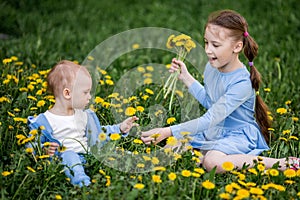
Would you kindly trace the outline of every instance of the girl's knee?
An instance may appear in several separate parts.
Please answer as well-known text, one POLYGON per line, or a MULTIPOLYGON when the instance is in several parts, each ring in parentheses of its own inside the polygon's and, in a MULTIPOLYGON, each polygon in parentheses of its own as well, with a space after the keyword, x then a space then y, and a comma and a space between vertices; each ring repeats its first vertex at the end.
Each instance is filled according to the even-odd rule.
POLYGON ((203 167, 208 171, 212 171, 215 167, 216 169, 216 173, 222 173, 224 171, 222 167, 221 157, 226 155, 222 153, 219 156, 219 153, 217 153, 211 152, 206 154, 203 160, 203 167))

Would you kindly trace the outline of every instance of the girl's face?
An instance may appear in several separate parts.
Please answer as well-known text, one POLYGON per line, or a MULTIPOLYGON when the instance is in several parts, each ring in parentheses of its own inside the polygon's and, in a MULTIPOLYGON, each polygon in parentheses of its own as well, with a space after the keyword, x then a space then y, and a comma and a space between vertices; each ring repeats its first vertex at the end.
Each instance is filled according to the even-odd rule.
POLYGON ((204 37, 205 47, 205 51, 208 57, 209 61, 212 66, 216 68, 220 71, 225 72, 232 71, 229 69, 233 69, 237 63, 238 59, 238 53, 236 53, 236 42, 232 41, 232 38, 229 37, 229 32, 230 30, 217 25, 209 24, 208 24, 206 28, 204 37))
POLYGON ((73 88, 72 91, 72 107, 76 109, 83 109, 88 105, 91 98, 91 94, 90 93, 92 86, 92 81, 90 76, 89 76, 85 73, 81 71, 82 72, 79 71, 74 82, 73 88))

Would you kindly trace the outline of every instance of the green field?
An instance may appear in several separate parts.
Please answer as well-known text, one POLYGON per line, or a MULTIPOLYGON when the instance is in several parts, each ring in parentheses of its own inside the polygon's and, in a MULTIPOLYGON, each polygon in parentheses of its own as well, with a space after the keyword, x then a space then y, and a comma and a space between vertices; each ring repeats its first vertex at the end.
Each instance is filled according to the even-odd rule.
MULTIPOLYGON (((46 92, 45 81, 46 71, 59 61, 65 59, 84 63, 93 49, 104 41, 125 31, 146 27, 166 28, 189 35, 197 42, 199 47, 203 44, 203 30, 208 14, 218 9, 232 9, 237 11, 247 19, 249 26, 249 33, 259 45, 259 55, 254 61, 264 80, 259 93, 269 106, 272 122, 270 149, 264 156, 279 157, 300 156, 299 132, 300 103, 300 59, 299 55, 300 45, 300 3, 296 0, 278 0, 268 1, 247 0, 243 1, 217 0, 208 1, 202 0, 180 1, 113 0, 109 1, 99 0, 80 1, 28 0, 21 1, 11 0, 1 0, 0 5, 0 57, 1 61, 0 106, 0 199, 300 199, 300 172, 277 172, 277 165, 272 171, 264 169, 259 160, 254 168, 220 174, 205 171, 201 166, 196 165, 197 158, 189 151, 175 156, 171 165, 162 166, 162 160, 151 158, 150 163, 156 170, 142 173, 124 172, 110 167, 106 162, 91 155, 87 156, 86 170, 93 182, 89 187, 78 188, 70 184, 66 178, 59 160, 54 159, 50 162, 42 156, 44 151, 38 146, 34 147, 39 158, 29 152, 21 135, 26 137, 30 134, 26 122, 27 116, 36 115, 47 110, 53 103, 46 92)), ((144 82, 146 77, 159 75, 153 64, 168 65, 174 55, 170 52, 157 49, 132 49, 134 44, 140 45, 148 39, 138 37, 120 44, 110 44, 117 49, 125 45, 132 50, 113 59, 109 66, 98 66, 108 74, 102 73, 101 79, 94 95, 103 99, 104 103, 92 103, 102 124, 117 124, 124 115, 120 109, 124 110, 128 107, 142 108, 135 113, 141 118, 139 122, 142 129, 153 124, 150 107, 159 91, 158 87, 144 82), (134 71, 139 66, 145 70, 142 75, 136 73, 133 81, 144 83, 128 93, 128 102, 123 104, 120 99, 114 97, 114 92, 133 88, 120 83, 123 76, 134 71)), ((167 118, 176 118, 175 124, 188 117, 182 110, 190 109, 189 98, 175 98, 173 110, 167 112, 164 120, 156 123, 163 126, 168 126, 167 118)), ((132 151, 141 152, 154 151, 161 147, 148 147, 137 142, 138 136, 133 134, 129 137, 110 143, 113 147, 117 146, 132 151)), ((202 82, 201 71, 191 71, 202 82)), ((156 41, 166 41, 168 37, 162 36, 156 41)), ((168 102, 163 100, 162 107, 168 108, 168 102)), ((106 54, 105 49, 100 49, 100 54, 106 54)), ((136 167, 142 169, 145 161, 136 167)), ((203 108, 199 107, 199 112, 204 113, 203 108)), ((201 69, 205 66, 195 66, 201 69)))

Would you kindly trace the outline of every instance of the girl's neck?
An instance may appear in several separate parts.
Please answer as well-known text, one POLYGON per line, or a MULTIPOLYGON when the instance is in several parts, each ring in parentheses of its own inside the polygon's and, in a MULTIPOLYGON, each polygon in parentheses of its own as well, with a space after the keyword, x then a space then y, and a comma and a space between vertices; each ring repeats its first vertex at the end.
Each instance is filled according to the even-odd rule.
POLYGON ((228 63, 224 66, 219 68, 218 70, 223 73, 231 72, 235 70, 243 67, 243 65, 241 61, 237 58, 238 59, 234 59, 232 62, 228 63))

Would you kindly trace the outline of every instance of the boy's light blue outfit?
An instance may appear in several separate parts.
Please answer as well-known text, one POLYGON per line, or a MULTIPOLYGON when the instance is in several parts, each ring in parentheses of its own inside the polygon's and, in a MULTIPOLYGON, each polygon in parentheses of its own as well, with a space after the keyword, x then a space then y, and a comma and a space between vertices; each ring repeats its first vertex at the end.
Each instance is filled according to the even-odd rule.
POLYGON ((251 83, 250 74, 246 67, 240 68, 228 73, 221 73, 218 69, 214 68, 208 63, 205 68, 204 75, 204 87, 197 80, 190 86, 189 91, 208 111, 202 116, 196 119, 177 125, 171 126, 171 130, 174 137, 179 138, 183 137, 181 132, 190 132, 189 136, 193 137, 189 144, 195 148, 202 150, 217 150, 225 153, 226 154, 247 154, 258 155, 262 152, 269 149, 267 144, 260 131, 260 129, 254 118, 255 108, 255 101, 256 95, 251 83))
MULTIPOLYGON (((65 173, 70 179, 72 184, 76 185, 83 186, 83 184, 87 186, 91 183, 90 178, 85 174, 83 166, 81 165, 85 163, 84 156, 73 151, 67 150, 64 152, 60 153, 57 151, 54 153, 62 158, 62 164, 66 165, 65 173), (69 171, 72 170, 73 174, 69 171)), ((88 139, 88 146, 91 147, 95 145, 99 145, 100 142, 98 137, 100 133, 105 132, 108 135, 112 133, 120 133, 120 125, 115 125, 101 126, 101 125, 97 116, 92 110, 88 109, 84 111, 87 115, 87 120, 86 135, 85 135, 88 139), (102 129, 102 128, 106 130, 104 132, 102 129)), ((28 118, 28 125, 30 130, 39 129, 40 126, 44 126, 46 128, 40 132, 42 132, 40 139, 42 146, 46 142, 54 142, 60 145, 62 144, 59 141, 53 137, 53 131, 47 119, 43 112, 36 117, 30 116, 28 118)), ((126 136, 129 134, 124 134, 121 136, 126 136)), ((109 137, 106 137, 106 140, 109 140, 109 137)), ((103 141, 100 143, 103 144, 103 141)))

